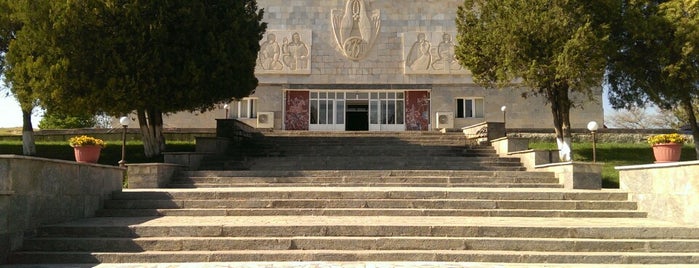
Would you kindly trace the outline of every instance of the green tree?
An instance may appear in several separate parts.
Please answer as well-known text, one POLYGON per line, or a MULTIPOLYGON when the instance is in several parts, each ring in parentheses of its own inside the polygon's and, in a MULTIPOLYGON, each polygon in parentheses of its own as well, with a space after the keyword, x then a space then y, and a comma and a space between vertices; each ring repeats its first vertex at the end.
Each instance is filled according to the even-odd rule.
POLYGON ((95 115, 69 115, 58 113, 46 112, 43 117, 38 126, 41 129, 63 129, 86 128, 90 128, 95 127, 96 123, 97 123, 95 115))
MULTIPOLYGON (((615 48, 615 52, 610 58, 607 81, 610 86, 610 103, 616 108, 642 107, 649 101, 663 109, 680 108, 686 117, 686 123, 691 127, 694 139, 699 141, 699 128, 693 103, 699 95, 699 2, 695 0, 679 0, 661 1, 629 0, 624 2, 623 8, 620 12, 610 39, 615 48)), ((694 147, 699 159, 699 148, 694 147)))
POLYGON ((561 159, 570 161, 571 135, 571 128, 569 116, 570 109, 582 104, 571 98, 571 94, 582 94, 592 99, 596 92, 601 92, 601 86, 604 75, 609 29, 606 15, 613 6, 603 1, 552 0, 501 0, 497 1, 481 0, 467 0, 458 8, 457 17, 458 43, 456 47, 457 57, 463 66, 471 71, 476 82, 487 87, 504 87, 527 88, 522 96, 537 95, 543 96, 550 105, 561 159))
POLYGON ((48 14, 48 4, 40 1, 14 0, 0 0, 0 23, 0 47, 1 51, 0 65, 5 76, 6 82, 11 92, 19 102, 22 111, 23 123, 22 139, 23 143, 23 154, 28 155, 35 155, 36 151, 31 116, 33 109, 39 105, 36 95, 38 90, 46 90, 48 84, 43 82, 43 78, 39 73, 48 69, 46 63, 49 58, 50 51, 40 51, 50 40, 45 39, 38 33, 40 29, 48 27, 46 20, 42 18, 48 14), (42 53, 32 53, 33 50, 42 53))
POLYGON ((150 157, 161 153, 165 143, 162 133, 162 113, 213 109, 215 104, 250 95, 258 83, 254 75, 255 60, 266 24, 262 23, 262 11, 257 9, 256 0, 171 1, 87 0, 76 1, 36 1, 48 6, 50 12, 44 20, 50 27, 35 29, 38 36, 43 36, 49 44, 31 53, 50 53, 58 57, 44 63, 45 68, 32 73, 43 77, 42 82, 53 86, 48 90, 40 90, 37 95, 46 109, 63 113, 94 113, 104 112, 114 115, 126 114, 136 110, 146 153, 150 157))

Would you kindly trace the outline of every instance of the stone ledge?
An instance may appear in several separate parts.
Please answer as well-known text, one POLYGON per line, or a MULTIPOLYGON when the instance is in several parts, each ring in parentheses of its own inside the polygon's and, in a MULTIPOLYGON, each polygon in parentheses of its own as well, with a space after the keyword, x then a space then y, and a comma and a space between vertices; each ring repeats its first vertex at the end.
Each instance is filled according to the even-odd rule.
POLYGON ((0 191, 0 196, 8 196, 13 195, 16 193, 13 191, 0 191))
POLYGON ((128 184, 130 189, 155 188, 162 188, 168 185, 173 177, 186 168, 182 165, 166 163, 144 163, 142 164, 127 164, 128 184))
POLYGON ((566 189, 591 189, 598 190, 602 188, 602 180, 601 171, 604 164, 600 163, 576 162, 563 162, 559 163, 554 163, 535 166, 536 171, 545 171, 554 172, 560 183, 563 184, 566 189))
POLYGON ((678 223, 698 225, 696 219, 699 218, 699 177, 695 176, 699 173, 699 161, 686 161, 680 162, 614 167, 619 171, 620 189, 630 192, 630 200, 637 202, 640 210, 647 212, 649 217, 678 223))
POLYGON ((615 170, 623 171, 634 170, 641 170, 657 168, 667 168, 682 167, 699 165, 699 160, 695 161, 686 161, 666 163, 650 164, 637 165, 623 166, 619 166, 615 167, 615 170))
POLYGON ((537 166, 553 163, 560 162, 557 150, 547 150, 531 149, 529 150, 520 151, 512 152, 508 152, 506 156, 518 157, 525 168, 529 171, 535 170, 537 166))
POLYGON ((218 155, 214 153, 198 152, 171 152, 169 153, 163 153, 164 157, 164 162, 167 164, 172 164, 179 165, 185 167, 190 170, 197 170, 200 166, 203 159, 207 156, 213 156, 218 155))

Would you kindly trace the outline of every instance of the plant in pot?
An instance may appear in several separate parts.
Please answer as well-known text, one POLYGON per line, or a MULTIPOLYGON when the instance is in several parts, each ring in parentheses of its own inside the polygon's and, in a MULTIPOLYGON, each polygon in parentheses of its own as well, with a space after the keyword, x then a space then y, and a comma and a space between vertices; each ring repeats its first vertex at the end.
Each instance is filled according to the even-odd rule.
POLYGON ((92 163, 97 163, 101 152, 101 149, 105 147, 106 143, 101 139, 96 138, 84 135, 76 136, 69 139, 70 146, 74 148, 74 152, 75 158, 77 162, 92 163))
POLYGON ((676 133, 670 134, 664 134, 654 135, 648 138, 648 143, 652 146, 654 154, 655 159, 656 159, 655 163, 661 163, 674 162, 679 161, 681 155, 681 151, 683 144, 688 140, 681 135, 676 133))

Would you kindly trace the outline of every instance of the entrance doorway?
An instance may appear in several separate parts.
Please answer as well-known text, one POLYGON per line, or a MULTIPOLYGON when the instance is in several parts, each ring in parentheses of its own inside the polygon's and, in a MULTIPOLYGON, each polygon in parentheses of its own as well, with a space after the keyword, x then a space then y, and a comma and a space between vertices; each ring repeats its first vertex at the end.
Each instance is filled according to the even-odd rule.
POLYGON ((348 101, 346 112, 346 131, 369 131, 369 108, 368 101, 348 101))

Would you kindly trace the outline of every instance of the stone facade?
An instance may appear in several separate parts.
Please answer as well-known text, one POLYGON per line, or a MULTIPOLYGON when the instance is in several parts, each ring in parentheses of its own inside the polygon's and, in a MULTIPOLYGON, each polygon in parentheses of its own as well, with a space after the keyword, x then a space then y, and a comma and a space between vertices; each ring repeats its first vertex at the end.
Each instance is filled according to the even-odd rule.
MULTIPOLYGON (((420 114, 428 123, 426 129, 436 129, 437 112, 452 112, 457 116, 453 121, 454 129, 486 121, 502 121, 501 106, 507 105, 507 128, 552 128, 550 107, 539 97, 521 98, 521 89, 486 89, 473 83, 469 72, 455 63, 452 47, 456 41, 455 13, 462 0, 428 1, 363 0, 258 0, 259 7, 264 8, 268 31, 260 42, 262 47, 258 59, 257 75, 260 83, 251 99, 231 104, 228 116, 239 118, 253 126, 257 125, 257 112, 274 112, 274 130, 289 129, 289 116, 301 116, 301 120, 309 120, 309 130, 350 130, 350 125, 366 124, 352 120, 369 116, 369 130, 410 130, 411 118, 408 112, 411 104, 407 99, 408 92, 427 92, 429 96, 426 102, 428 109, 420 114), (289 114, 288 93, 306 96, 299 99, 307 109, 295 114, 289 114), (371 116, 377 116, 376 124, 372 124, 371 116), (384 92, 392 95, 380 96, 384 92)), ((214 127, 216 118, 226 117, 222 105, 219 110, 203 114, 184 113, 169 115, 165 118, 166 127, 214 127)), ((582 108, 570 111, 573 128, 584 128, 589 121, 604 122, 600 88, 595 101, 588 101, 582 108)))

